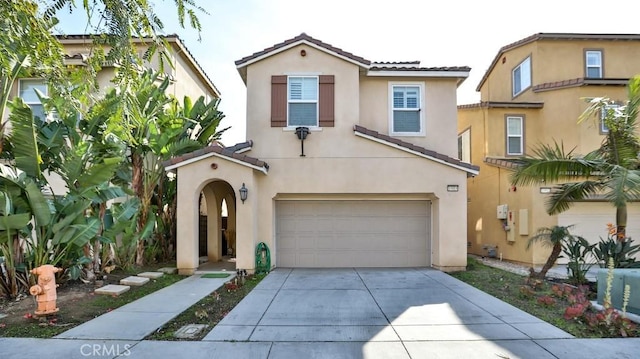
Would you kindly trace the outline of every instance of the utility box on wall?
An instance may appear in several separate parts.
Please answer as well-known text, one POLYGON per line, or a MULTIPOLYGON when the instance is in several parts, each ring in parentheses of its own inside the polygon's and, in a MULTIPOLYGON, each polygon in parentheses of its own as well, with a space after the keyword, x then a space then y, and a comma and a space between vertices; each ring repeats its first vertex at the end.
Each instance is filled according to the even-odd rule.
POLYGON ((516 229, 515 231, 516 223, 515 212, 513 211, 508 211, 507 214, 507 224, 510 229, 507 233, 507 241, 511 242, 515 242, 516 238, 515 235, 516 229))
POLYGON ((506 204, 502 204, 497 206, 497 219, 507 219, 508 211, 508 205, 506 204))

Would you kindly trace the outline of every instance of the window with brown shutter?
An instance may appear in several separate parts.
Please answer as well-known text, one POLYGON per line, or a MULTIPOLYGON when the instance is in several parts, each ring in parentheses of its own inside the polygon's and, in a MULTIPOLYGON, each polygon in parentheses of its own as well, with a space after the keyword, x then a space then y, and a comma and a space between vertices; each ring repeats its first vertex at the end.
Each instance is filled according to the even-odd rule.
POLYGON ((319 127, 334 127, 334 75, 321 75, 319 78, 319 127))
POLYGON ((312 78, 296 76, 289 78, 285 75, 273 75, 271 83, 271 127, 281 127, 306 125, 304 123, 316 123, 320 127, 334 127, 334 75, 321 75, 315 78, 317 86, 317 94, 313 88, 306 87, 311 83, 305 83, 312 78), (297 118, 287 120, 287 112, 293 111, 297 118), (316 106, 312 103, 317 101, 316 106), (288 83, 294 81, 292 85, 288 83), (317 116, 315 120, 311 118, 317 116), (288 91, 292 91, 291 95, 288 91))
POLYGON ((273 75, 271 83, 271 127, 287 127, 287 75, 273 75))

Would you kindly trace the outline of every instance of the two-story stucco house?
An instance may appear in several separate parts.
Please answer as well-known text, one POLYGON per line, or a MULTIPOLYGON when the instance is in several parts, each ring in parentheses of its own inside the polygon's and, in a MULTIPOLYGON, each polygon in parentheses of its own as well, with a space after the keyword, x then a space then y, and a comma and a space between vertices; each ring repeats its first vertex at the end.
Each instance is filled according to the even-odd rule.
MULTIPOLYGON (((562 143, 566 152, 573 149, 574 154, 585 154, 599 147, 607 130, 598 119, 578 123, 578 119, 587 107, 586 97, 606 97, 622 102, 627 98, 626 85, 630 77, 640 73, 640 35, 553 33, 539 33, 505 46, 499 50, 476 89, 481 95, 481 103, 458 106, 459 156, 463 161, 480 165, 480 175, 468 180, 468 232, 469 252, 480 255, 495 255, 507 260, 539 265, 547 259, 550 249, 538 245, 526 250, 528 240, 538 228, 559 225, 574 225, 570 232, 584 237, 593 243, 607 236, 606 223, 615 223, 615 208, 601 197, 574 203, 570 210, 554 216, 547 215, 544 202, 553 184, 547 183, 526 187, 511 187, 510 178, 517 157, 533 155, 532 150, 541 143, 562 143)), ((634 203, 629 206, 628 234, 633 238, 640 238, 640 206, 634 203)))
POLYGON ((421 68, 419 62, 375 63, 303 34, 236 61, 237 68, 247 88, 247 142, 230 147, 213 146, 166 162, 166 169, 176 171, 178 183, 178 212, 177 267, 182 274, 191 274, 198 268, 198 199, 202 191, 208 207, 208 259, 217 262, 222 252, 220 207, 224 199, 228 210, 228 227, 236 232, 235 252, 237 269, 255 269, 256 245, 264 241, 270 250, 272 267, 387 267, 432 266, 447 271, 466 267, 466 178, 478 174, 478 167, 457 160, 456 129, 456 89, 469 73, 469 67, 421 68))

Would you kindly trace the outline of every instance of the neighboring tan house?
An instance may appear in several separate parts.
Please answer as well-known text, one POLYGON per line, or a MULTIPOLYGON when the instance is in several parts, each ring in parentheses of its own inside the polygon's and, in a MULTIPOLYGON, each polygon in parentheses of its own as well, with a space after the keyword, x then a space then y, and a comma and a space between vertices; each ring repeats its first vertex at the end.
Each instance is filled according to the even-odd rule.
MULTIPOLYGON (((173 66, 167 63, 162 67, 162 71, 171 79, 167 92, 182 101, 184 96, 188 96, 194 100, 204 95, 207 102, 216 98, 220 98, 220 93, 213 83, 177 35, 166 35, 165 38, 169 46, 165 51, 173 66)), ((58 35, 58 39, 63 46, 65 56, 64 63, 69 66, 86 66, 93 46, 91 35, 58 35)), ((13 86, 12 96, 20 96, 31 108, 34 114, 42 120, 46 118, 43 107, 34 89, 40 90, 43 94, 48 95, 48 86, 43 78, 19 78, 13 86)), ((116 67, 105 64, 97 75, 97 80, 100 91, 113 86, 112 80, 115 75, 116 67)), ((65 185, 61 178, 54 176, 49 179, 54 193, 60 193, 65 191, 65 185)), ((137 51, 142 55, 148 46, 143 39, 137 38, 133 40, 137 51)), ((161 68, 157 54, 151 61, 144 65, 160 72, 161 68)))
MULTIPOLYGON (((574 148, 574 154, 585 154, 599 147, 606 129, 597 118, 578 124, 578 119, 588 105, 584 99, 590 97, 607 97, 623 103, 627 97, 626 85, 630 77, 640 73, 640 35, 549 33, 539 33, 503 47, 499 51, 477 87, 481 95, 481 103, 458 106, 459 159, 480 166, 480 175, 468 180, 468 212, 467 219, 469 252, 478 255, 494 255, 503 259, 531 264, 543 264, 549 253, 549 248, 538 245, 526 250, 527 242, 537 229, 557 225, 576 225, 570 232, 583 236, 593 243, 607 236, 606 224, 615 222, 615 207, 601 199, 577 202, 568 211, 556 216, 547 216, 544 203, 552 183, 545 183, 527 187, 511 186, 510 177, 517 158, 531 154, 536 145, 562 143, 566 152, 574 148)), ((628 234, 633 238, 640 238, 640 206, 634 203, 629 206, 628 234)))
MULTIPOLYGON (((206 74, 177 35, 168 35, 164 37, 169 45, 167 49, 167 54, 173 65, 166 64, 163 68, 164 73, 170 77, 171 81, 167 91, 180 100, 185 96, 195 99, 203 95, 208 100, 220 97, 220 93, 213 83, 206 74)), ((88 58, 92 51, 93 43, 91 35, 57 35, 58 39, 62 45, 65 56, 64 61, 66 65, 75 66, 86 66, 88 58)), ((34 90, 37 89, 46 95, 48 94, 48 86, 42 78, 21 78, 13 88, 13 96, 20 96, 31 107, 35 115, 44 119, 42 106, 34 90)), ((111 81, 115 75, 116 67, 105 65, 96 77, 100 90, 113 86, 111 81)), ((135 38, 134 43, 139 53, 143 54, 147 47, 144 39, 135 38)), ((156 55, 151 62, 145 65, 149 68, 160 70, 160 64, 156 55)))
POLYGON ((247 88, 247 142, 230 147, 213 146, 167 161, 166 170, 178 171, 178 211, 177 266, 181 274, 192 274, 198 267, 198 197, 203 192, 208 208, 208 257, 210 261, 219 261, 222 251, 220 207, 224 198, 229 214, 227 226, 236 233, 236 265, 238 269, 254 270, 257 244, 264 241, 270 250, 272 267, 433 267, 445 270, 459 270, 466 266, 466 235, 467 177, 478 173, 478 167, 457 160, 456 133, 456 89, 469 74, 469 67, 420 67, 419 62, 375 63, 303 34, 236 61, 237 68, 247 88))

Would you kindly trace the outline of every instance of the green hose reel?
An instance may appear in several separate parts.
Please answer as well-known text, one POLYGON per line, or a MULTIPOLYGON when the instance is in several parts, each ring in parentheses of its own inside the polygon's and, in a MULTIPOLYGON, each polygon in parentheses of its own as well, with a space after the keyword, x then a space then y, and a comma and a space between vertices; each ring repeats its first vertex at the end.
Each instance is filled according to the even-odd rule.
POLYGON ((264 242, 257 243, 255 254, 255 274, 267 273, 271 270, 270 256, 270 251, 268 247, 264 242))

